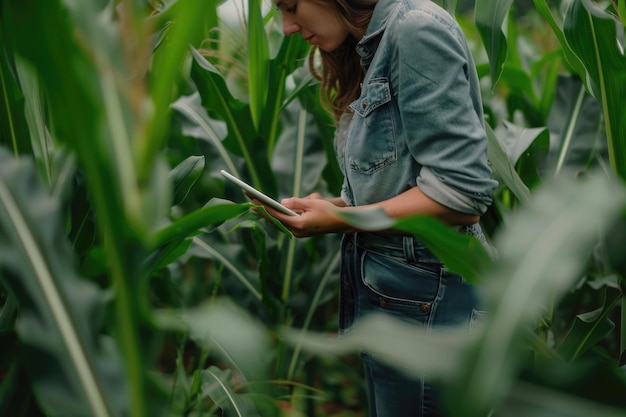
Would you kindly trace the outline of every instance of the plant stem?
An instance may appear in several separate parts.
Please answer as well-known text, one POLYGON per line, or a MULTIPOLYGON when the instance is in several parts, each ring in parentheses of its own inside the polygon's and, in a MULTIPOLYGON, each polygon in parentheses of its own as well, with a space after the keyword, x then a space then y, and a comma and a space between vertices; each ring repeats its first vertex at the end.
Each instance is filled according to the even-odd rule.
POLYGON ((9 101, 9 94, 7 93, 7 89, 4 75, 4 71, 0 68, 0 79, 1 91, 3 92, 4 104, 7 114, 6 118, 8 121, 11 139, 13 145, 13 149, 15 156, 18 156, 17 140, 13 121, 12 110, 9 101))
POLYGON ((626 351, 626 296, 623 294, 621 294, 621 308, 620 341, 620 350, 619 355, 626 351))
MULTIPOLYGON (((298 122, 298 127, 296 141, 293 187, 293 196, 300 197, 301 191, 303 156, 307 112, 302 108, 299 113, 298 122)), ((288 252, 283 283, 281 299, 283 303, 287 302, 289 296, 291 283, 291 278, 293 274, 293 263, 295 254, 296 240, 292 238, 289 242, 288 252)))
POLYGON ((581 113, 582 104, 585 94, 585 88, 582 84, 580 89, 574 108, 571 113, 568 122, 566 131, 562 141, 558 161, 556 165, 555 171, 555 175, 559 174, 565 161, 565 157, 570 146, 572 139, 574 135, 574 129, 581 113))
MULTIPOLYGON (((113 281, 115 286, 117 323, 120 329, 120 340, 123 351, 123 358, 126 372, 128 376, 131 394, 130 417, 147 417, 145 406, 145 394, 142 356, 139 345, 139 329, 136 311, 128 278, 124 266, 122 248, 112 246, 111 234, 105 235, 105 244, 111 249, 106 252, 110 256, 113 281)), ((113 242, 119 242, 119 240, 114 240, 113 242)))
POLYGON ((287 378, 290 381, 293 377, 294 371, 301 347, 301 340, 307 331, 313 316, 313 314, 317 307, 327 283, 338 265, 341 258, 340 252, 337 252, 331 262, 320 282, 309 308, 303 325, 300 332, 300 336, 294 350, 288 371, 287 378))

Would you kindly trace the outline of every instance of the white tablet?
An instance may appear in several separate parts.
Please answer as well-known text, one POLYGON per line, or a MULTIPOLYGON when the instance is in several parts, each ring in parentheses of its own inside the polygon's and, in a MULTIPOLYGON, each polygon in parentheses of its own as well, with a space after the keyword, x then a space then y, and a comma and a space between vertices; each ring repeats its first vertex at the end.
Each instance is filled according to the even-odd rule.
POLYGON ((221 174, 227 179, 231 181, 239 186, 247 192, 252 195, 260 201, 269 206, 288 215, 297 216, 298 214, 281 204, 277 201, 264 194, 238 178, 223 170, 221 170, 221 174))

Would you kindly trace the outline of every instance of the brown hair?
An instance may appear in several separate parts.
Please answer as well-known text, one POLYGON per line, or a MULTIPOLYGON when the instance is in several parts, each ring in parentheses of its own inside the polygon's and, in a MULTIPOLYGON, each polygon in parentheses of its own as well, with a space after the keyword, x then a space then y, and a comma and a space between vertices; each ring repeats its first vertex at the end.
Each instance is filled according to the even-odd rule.
MULTIPOLYGON (((360 56, 356 53, 355 48, 359 40, 351 34, 338 48, 330 52, 326 52, 313 47, 309 55, 309 68, 313 75, 321 81, 320 96, 323 105, 328 108, 337 121, 344 112, 348 111, 347 106, 360 95, 360 85, 364 76, 360 63, 360 56), (321 69, 318 69, 314 61, 317 51, 321 59, 321 69)), ((328 4, 332 2, 337 11, 338 20, 352 33, 364 35, 370 20, 377 0, 319 0, 320 3, 328 4)))

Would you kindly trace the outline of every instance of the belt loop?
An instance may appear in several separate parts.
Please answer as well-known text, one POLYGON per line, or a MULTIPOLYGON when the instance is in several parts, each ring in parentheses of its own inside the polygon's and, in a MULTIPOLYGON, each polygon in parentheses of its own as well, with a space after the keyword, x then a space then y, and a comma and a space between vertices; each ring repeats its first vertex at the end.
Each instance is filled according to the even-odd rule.
POLYGON ((418 262, 415 254, 414 237, 411 235, 404 235, 403 238, 403 246, 404 256, 407 262, 412 263, 418 262))

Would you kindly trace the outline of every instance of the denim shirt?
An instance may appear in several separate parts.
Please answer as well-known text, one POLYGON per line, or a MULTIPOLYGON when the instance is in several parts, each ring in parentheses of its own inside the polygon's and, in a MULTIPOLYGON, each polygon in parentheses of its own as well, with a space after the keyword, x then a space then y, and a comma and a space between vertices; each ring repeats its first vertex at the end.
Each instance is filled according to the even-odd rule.
POLYGON ((426 195, 447 207, 470 214, 483 214, 492 200, 492 191, 498 183, 492 179, 487 159, 487 142, 478 79, 473 61, 462 30, 447 12, 429 0, 379 0, 365 35, 356 47, 365 73, 360 97, 348 106, 354 114, 347 113, 340 121, 335 138, 335 147, 345 178, 341 194, 348 205, 365 205, 388 199, 418 185, 426 195))

